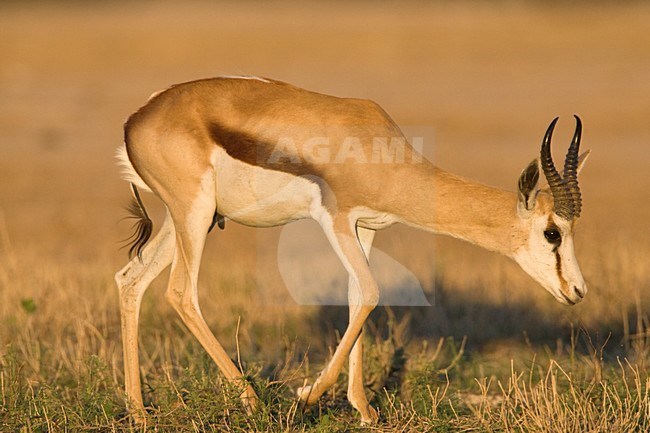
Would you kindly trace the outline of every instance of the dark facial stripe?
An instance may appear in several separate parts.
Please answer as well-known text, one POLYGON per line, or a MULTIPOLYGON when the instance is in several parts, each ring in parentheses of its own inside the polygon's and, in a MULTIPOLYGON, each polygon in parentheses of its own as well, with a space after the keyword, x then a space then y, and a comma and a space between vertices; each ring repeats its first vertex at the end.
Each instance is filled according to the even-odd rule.
POLYGON ((561 290, 564 294, 568 294, 568 285, 567 281, 563 278, 562 273, 562 269, 560 253, 559 252, 558 247, 554 249, 556 261, 556 270, 561 286, 561 290))
MULTIPOLYGON (((556 265, 556 272, 561 286, 561 290, 564 294, 568 294, 568 285, 567 281, 563 278, 562 273, 561 257, 560 256, 559 249, 561 241, 554 245, 553 252, 555 253, 556 265)), ((547 226, 547 230, 552 229, 559 231, 559 229, 553 221, 551 216, 549 214, 547 226)))

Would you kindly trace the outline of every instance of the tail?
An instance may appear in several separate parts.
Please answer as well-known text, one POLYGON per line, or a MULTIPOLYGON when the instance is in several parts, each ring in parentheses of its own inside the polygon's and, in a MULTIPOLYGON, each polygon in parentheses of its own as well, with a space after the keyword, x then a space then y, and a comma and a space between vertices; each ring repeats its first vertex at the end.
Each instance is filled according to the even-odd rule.
POLYGON ((132 183, 131 186, 133 194, 133 198, 127 208, 129 216, 125 217, 137 220, 133 226, 133 233, 125 240, 126 246, 130 246, 128 253, 130 259, 135 254, 142 262, 142 250, 150 238, 153 230, 153 222, 149 217, 140 196, 137 186, 132 183))
POLYGON ((140 196, 138 187, 150 192, 150 189, 135 170, 129 158, 125 144, 116 150, 116 157, 118 164, 122 169, 123 178, 131 183, 133 198, 127 208, 129 215, 125 218, 135 219, 136 221, 133 227, 134 231, 125 241, 126 246, 130 246, 129 252, 129 258, 133 257, 134 253, 142 261, 142 251, 151 236, 153 228, 153 222, 149 217, 140 196))

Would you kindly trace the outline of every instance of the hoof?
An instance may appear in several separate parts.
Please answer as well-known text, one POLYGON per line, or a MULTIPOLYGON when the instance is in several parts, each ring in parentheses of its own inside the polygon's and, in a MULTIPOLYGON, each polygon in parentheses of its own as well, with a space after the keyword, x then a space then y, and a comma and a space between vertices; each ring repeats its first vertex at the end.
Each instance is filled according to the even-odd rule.
POLYGON ((240 396, 240 398, 248 415, 252 415, 256 410, 259 404, 259 399, 257 395, 252 388, 248 387, 240 396))
POLYGON ((371 426, 376 424, 378 420, 378 414, 376 410, 369 404, 368 404, 365 411, 360 411, 361 415, 361 426, 371 426))
POLYGON ((311 405, 315 403, 319 398, 312 393, 312 385, 305 385, 305 386, 298 388, 296 392, 298 398, 300 402, 304 403, 306 405, 311 405))
POLYGON ((128 414, 133 421, 138 425, 145 424, 146 420, 146 410, 143 404, 139 401, 132 401, 127 404, 127 410, 128 414))
POLYGON ((298 388, 296 392, 297 396, 299 400, 305 402, 308 398, 311 393, 312 387, 311 385, 306 385, 298 388))
POLYGON ((134 411, 129 413, 133 421, 138 425, 140 425, 145 424, 146 420, 146 418, 144 412, 138 411, 134 411))

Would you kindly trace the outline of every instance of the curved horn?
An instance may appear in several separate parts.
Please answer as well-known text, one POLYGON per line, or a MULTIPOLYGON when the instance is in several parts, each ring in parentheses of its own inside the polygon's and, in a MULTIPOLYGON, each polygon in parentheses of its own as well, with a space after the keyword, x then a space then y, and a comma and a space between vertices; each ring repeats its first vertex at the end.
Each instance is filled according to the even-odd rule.
POLYGON ((571 195, 573 203, 574 217, 579 217, 581 210, 581 195, 577 178, 577 172, 579 160, 579 156, 578 155, 582 131, 582 123, 580 118, 576 115, 574 115, 576 122, 576 129, 565 159, 563 177, 566 187, 571 195))
POLYGON ((570 192, 566 187, 564 181, 558 172, 553 162, 550 149, 551 140, 554 128, 559 118, 557 116, 549 126, 546 132, 542 143, 540 157, 541 166, 550 188, 554 199, 554 210, 557 215, 567 220, 571 220, 574 215, 574 200, 570 192))

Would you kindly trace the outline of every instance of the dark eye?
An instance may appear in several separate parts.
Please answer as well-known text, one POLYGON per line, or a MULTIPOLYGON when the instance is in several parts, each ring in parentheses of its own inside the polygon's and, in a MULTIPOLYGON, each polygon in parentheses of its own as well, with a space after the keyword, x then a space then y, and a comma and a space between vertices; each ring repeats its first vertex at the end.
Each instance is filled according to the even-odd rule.
POLYGON ((544 235, 546 239, 549 243, 556 244, 560 243, 561 239, 561 236, 558 230, 554 229, 548 229, 544 231, 544 235))

